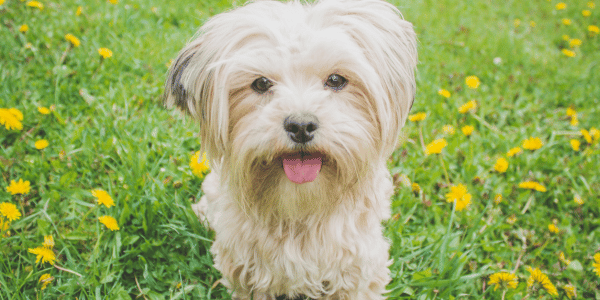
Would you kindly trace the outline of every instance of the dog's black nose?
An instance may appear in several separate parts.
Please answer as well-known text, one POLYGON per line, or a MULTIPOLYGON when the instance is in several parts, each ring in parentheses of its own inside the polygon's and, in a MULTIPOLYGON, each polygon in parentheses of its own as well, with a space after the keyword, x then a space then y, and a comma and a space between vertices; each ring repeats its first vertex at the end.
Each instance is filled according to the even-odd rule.
POLYGON ((289 138, 293 141, 297 143, 306 143, 310 141, 314 138, 314 133, 318 128, 318 120, 314 115, 306 113, 300 114, 294 114, 287 117, 284 121, 284 129, 287 133, 289 138))

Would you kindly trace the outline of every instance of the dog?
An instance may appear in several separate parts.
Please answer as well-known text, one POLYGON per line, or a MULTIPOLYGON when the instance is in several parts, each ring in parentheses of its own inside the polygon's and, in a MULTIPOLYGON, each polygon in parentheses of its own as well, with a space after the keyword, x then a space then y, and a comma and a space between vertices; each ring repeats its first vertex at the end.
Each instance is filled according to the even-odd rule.
POLYGON ((397 7, 380 0, 319 0, 313 3, 266 1, 252 2, 212 17, 180 52, 169 70, 165 84, 164 101, 167 107, 178 107, 198 120, 202 148, 211 163, 211 170, 202 183, 203 197, 192 209, 216 232, 211 250, 215 266, 223 275, 221 282, 230 290, 233 299, 296 299, 303 296, 312 299, 384 299, 390 276, 389 243, 383 235, 382 222, 390 217, 390 199, 394 187, 385 162, 398 145, 399 135, 414 101, 417 43, 412 24, 404 20, 397 7))

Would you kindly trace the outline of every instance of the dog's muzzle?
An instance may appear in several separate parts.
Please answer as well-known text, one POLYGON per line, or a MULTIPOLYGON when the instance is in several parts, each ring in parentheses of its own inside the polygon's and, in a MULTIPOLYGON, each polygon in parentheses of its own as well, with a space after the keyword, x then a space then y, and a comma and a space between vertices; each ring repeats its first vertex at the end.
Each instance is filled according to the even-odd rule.
POLYGON ((282 163, 285 174, 290 181, 299 184, 307 182, 311 182, 315 180, 321 170, 323 155, 317 152, 306 152, 304 149, 307 143, 314 139, 315 133, 319 126, 318 119, 313 114, 307 113, 295 113, 286 117, 283 123, 283 127, 289 138, 297 146, 303 149, 298 152, 288 153, 282 156, 282 163))

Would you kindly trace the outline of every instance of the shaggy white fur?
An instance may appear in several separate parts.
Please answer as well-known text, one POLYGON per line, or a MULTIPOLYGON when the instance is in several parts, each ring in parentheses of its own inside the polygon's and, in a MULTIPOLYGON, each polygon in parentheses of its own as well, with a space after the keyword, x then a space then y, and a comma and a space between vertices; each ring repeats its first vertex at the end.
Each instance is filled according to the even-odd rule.
POLYGON ((211 161, 212 170, 203 183, 204 196, 194 209, 217 233, 212 249, 216 267, 223 275, 223 281, 237 299, 274 299, 280 295, 292 298, 302 295, 315 299, 382 299, 389 279, 389 244, 383 236, 381 222, 390 217, 389 199, 394 189, 385 162, 396 147, 399 133, 406 120, 415 95, 416 38, 411 24, 403 20, 395 7, 380 0, 324 0, 312 3, 264 1, 254 2, 213 17, 180 53, 170 71, 165 88, 166 106, 178 106, 199 120, 203 148, 211 161))

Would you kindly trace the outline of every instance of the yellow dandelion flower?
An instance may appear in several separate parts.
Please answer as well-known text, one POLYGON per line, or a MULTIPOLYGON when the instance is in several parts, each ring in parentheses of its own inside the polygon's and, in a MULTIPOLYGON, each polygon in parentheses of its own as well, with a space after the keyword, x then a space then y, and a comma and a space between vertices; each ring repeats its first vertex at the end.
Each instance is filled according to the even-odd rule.
POLYGON ((112 231, 118 230, 120 229, 115 218, 111 216, 106 216, 106 215, 98 218, 99 221, 112 231))
POLYGON ((0 235, 0 237, 6 237, 10 236, 9 225, 10 227, 10 221, 5 221, 4 218, 0 218, 0 233, 5 233, 2 235, 0 235))
POLYGON ((587 29, 588 29, 589 32, 593 34, 597 34, 600 33, 600 28, 597 26, 593 25, 589 25, 587 29))
POLYGON ((113 54, 112 51, 107 48, 100 48, 99 47, 98 52, 103 59, 109 58, 112 57, 113 54))
POLYGON ((572 20, 567 18, 564 18, 561 20, 562 24, 566 25, 570 25, 572 24, 572 20))
POLYGON ((411 188, 414 193, 419 193, 421 190, 421 188, 419 184, 415 182, 413 184, 412 182, 411 188))
POLYGON ((24 127, 23 126, 21 122, 19 122, 23 120, 23 115, 18 109, 14 108, 7 109, 3 108, 0 108, 0 125, 4 125, 7 130, 11 130, 13 129, 20 130, 24 127))
POLYGON ((30 182, 28 181, 24 181, 20 178, 18 182, 13 181, 12 179, 10 184, 6 189, 7 191, 11 193, 11 195, 19 194, 23 194, 24 195, 29 193, 30 191, 30 182))
POLYGON ((528 150, 535 150, 540 149, 543 145, 543 143, 540 138, 536 138, 530 137, 530 138, 523 141, 523 148, 527 149, 528 150))
POLYGON ((506 222, 512 225, 513 224, 515 223, 517 219, 515 214, 512 215, 508 218, 507 218, 506 222))
POLYGON ((190 159, 190 161, 189 165, 192 170, 192 173, 197 176, 201 178, 210 170, 210 165, 205 152, 203 153, 202 154, 202 158, 200 158, 200 151, 197 151, 190 159))
POLYGON ((492 274, 490 277, 489 285, 495 285, 494 290, 496 290, 500 287, 504 289, 509 288, 514 289, 517 287, 518 281, 517 276, 514 274, 509 273, 505 272, 497 272, 499 273, 492 274))
POLYGON ((100 189, 96 189, 91 191, 92 195, 98 199, 96 199, 99 206, 100 205, 104 205, 108 208, 112 207, 110 206, 115 206, 115 204, 113 200, 109 194, 105 191, 100 189))
POLYGON ((52 235, 46 235, 48 236, 44 236, 44 241, 42 245, 46 248, 51 249, 54 247, 55 243, 53 238, 52 235))
POLYGON ((596 253, 594 256, 595 263, 593 263, 594 271, 599 278, 600 276, 600 253, 596 253))
POLYGON ((512 157, 516 155, 521 154, 523 152, 521 148, 520 147, 516 147, 511 149, 507 152, 507 156, 510 157, 512 157))
POLYGON ((566 41, 568 41, 570 39, 569 35, 562 35, 562 39, 566 41))
POLYGON ((54 252, 50 249, 43 247, 37 247, 35 248, 29 248, 27 251, 36 255, 36 263, 37 263, 41 260, 43 264, 47 262, 54 266, 54 262, 56 259, 54 252))
POLYGON ((561 3, 557 3, 555 7, 557 11, 558 10, 562 10, 566 9, 567 5, 563 2, 559 2, 561 3))
POLYGON ((571 261, 567 259, 566 258, 564 252, 561 251, 559 254, 559 259, 563 264, 568 265, 572 262, 571 261))
POLYGON ((480 85, 480 81, 478 77, 473 75, 471 76, 467 76, 465 80, 466 85, 470 88, 472 89, 476 89, 480 85))
POLYGON ((448 98, 452 95, 451 94, 448 90, 444 89, 440 89, 439 91, 438 89, 438 94, 446 98, 448 98))
POLYGON ((566 113, 567 116, 571 117, 576 116, 577 113, 576 113, 575 109, 571 108, 573 107, 568 107, 570 108, 567 108, 566 113))
POLYGON ((503 198, 504 197, 500 194, 496 194, 494 197, 494 203, 497 205, 502 202, 503 198))
POLYGON ((34 145, 36 149, 41 150, 47 147, 48 147, 49 143, 47 140, 43 139, 36 141, 34 145))
POLYGON ((600 139, 600 130, 596 129, 595 127, 591 127, 588 133, 592 136, 594 141, 596 141, 600 139))
POLYGON ((519 188, 528 189, 530 189, 542 192, 546 192, 547 190, 544 186, 536 182, 532 181, 526 181, 519 184, 519 188))
POLYGON ((24 24, 19 27, 19 31, 23 33, 27 32, 29 30, 29 26, 26 24, 24 24))
POLYGON ((4 216, 9 221, 13 221, 18 219, 21 217, 21 213, 20 213, 15 205, 11 203, 6 202, 2 202, 1 204, 0 202, 0 215, 4 216))
POLYGON ((509 163, 508 162, 506 159, 501 157, 502 158, 498 158, 494 166, 494 168, 497 172, 501 173, 505 173, 508 168, 509 163))
POLYGON ((462 184, 458 184, 458 185, 450 187, 450 193, 446 194, 446 201, 450 203, 456 202, 456 211, 461 211, 465 208, 470 205, 472 196, 469 194, 466 186, 462 184))
POLYGON ((427 115, 428 114, 424 112, 420 112, 420 113, 413 114, 408 116, 409 120, 414 122, 421 121, 425 119, 427 115))
POLYGON ((516 28, 520 26, 521 22, 521 20, 519 19, 515 19, 513 22, 514 27, 516 28))
POLYGON ((584 201, 580 195, 576 194, 575 196, 574 194, 574 202, 579 205, 583 205, 584 203, 584 201))
POLYGON ((592 137, 588 130, 584 129, 581 129, 580 132, 581 134, 589 145, 590 144, 592 143, 592 137))
POLYGON ((475 100, 472 100, 464 104, 459 108, 459 112, 463 114, 464 114, 470 111, 474 111, 477 107, 477 104, 475 100))
POLYGON ((76 11, 76 16, 80 16, 81 15, 83 10, 82 6, 78 6, 77 10, 76 11))
POLYGON ((570 121, 570 125, 573 126, 578 126, 579 124, 578 118, 576 114, 572 116, 570 121))
POLYGON ((535 285, 541 285, 548 293, 549 294, 553 296, 558 296, 558 293, 556 288, 548 278, 547 275, 543 274, 538 268, 534 269, 530 267, 528 267, 528 271, 531 274, 527 281, 527 286, 530 288, 534 286, 535 285))
POLYGON ((580 149, 580 142, 579 140, 571 139, 570 142, 570 144, 573 150, 575 151, 579 151, 580 149))
POLYGON ((473 133, 474 129, 474 126, 466 125, 461 128, 461 130, 465 136, 469 136, 473 133))
POLYGON ((566 49, 562 49, 561 51, 565 56, 570 57, 575 57, 576 55, 576 53, 574 51, 566 49))
POLYGON ((38 282, 43 284, 42 285, 41 290, 44 290, 53 280, 54 279, 50 274, 46 273, 46 274, 41 275, 38 282))
POLYGON ((536 27, 536 25, 537 25, 535 21, 530 21, 529 25, 530 23, 530 27, 533 27, 531 28, 536 27))
POLYGON ((566 294, 569 299, 572 299, 574 296, 575 298, 577 297, 575 285, 574 287, 572 284, 568 284, 563 287, 563 290, 564 288, 566 294))
POLYGON ((438 154, 447 146, 447 142, 445 139, 441 138, 442 139, 437 139, 433 141, 426 146, 426 149, 425 154, 427 155, 434 154, 438 154))
POLYGON ((569 45, 572 49, 573 48, 581 46, 582 42, 580 39, 570 39, 569 41, 569 45))
POLYGON ((589 10, 583 10, 582 12, 582 16, 587 17, 591 16, 591 11, 589 10))
POLYGON ((459 200, 456 201, 456 211, 461 211, 463 210, 471 204, 471 198, 472 198, 470 194, 467 194, 463 199, 459 200))
POLYGON ((117 4, 118 2, 118 0, 108 0, 109 3, 113 4, 117 4))
POLYGON ((50 114, 50 110, 48 108, 44 107, 38 107, 38 110, 40 113, 45 115, 50 114))
POLYGON ((70 33, 69 33, 65 35, 65 39, 73 45, 73 46, 78 47, 81 45, 80 40, 72 34, 70 33))
POLYGON ((548 225, 548 228, 551 233, 559 233, 560 230, 558 228, 555 224, 552 223, 548 225))
POLYGON ((444 125, 443 128, 443 132, 446 134, 450 135, 455 133, 455 129, 454 128, 452 125, 444 125))
POLYGON ((595 8, 595 3, 591 1, 587 3, 587 7, 591 9, 595 8))
POLYGON ((41 2, 37 1, 28 1, 26 4, 26 6, 40 9, 41 10, 43 10, 44 6, 41 2))

